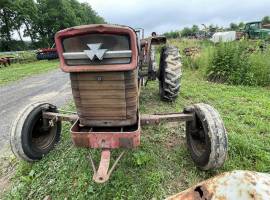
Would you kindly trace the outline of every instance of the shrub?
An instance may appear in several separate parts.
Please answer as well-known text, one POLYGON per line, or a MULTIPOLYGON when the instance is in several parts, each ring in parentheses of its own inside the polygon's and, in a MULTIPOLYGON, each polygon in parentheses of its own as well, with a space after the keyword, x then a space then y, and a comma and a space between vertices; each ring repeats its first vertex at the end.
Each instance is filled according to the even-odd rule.
POLYGON ((251 66, 250 71, 252 72, 253 76, 256 81, 256 85, 266 86, 270 86, 270 50, 269 48, 264 52, 258 51, 251 55, 250 56, 250 60, 251 66))
POLYGON ((252 64, 249 58, 250 54, 247 50, 251 48, 249 43, 245 41, 236 41, 238 42, 221 43, 216 45, 210 64, 206 71, 208 80, 216 82, 226 83, 233 84, 252 85, 256 85, 257 83, 254 73, 251 69, 252 69, 252 64))
POLYGON ((267 46, 264 41, 252 41, 244 40, 225 43, 220 43, 215 45, 209 41, 203 40, 177 39, 169 40, 169 44, 178 47, 182 56, 183 66, 193 69, 198 70, 205 75, 208 80, 215 82, 242 85, 247 85, 270 86, 270 45, 264 49, 260 48, 263 46, 267 46), (189 57, 184 55, 183 50, 187 47, 199 47, 201 50, 197 56, 189 57))
POLYGON ((164 33, 164 36, 167 38, 180 38, 180 32, 178 31, 172 31, 164 33))

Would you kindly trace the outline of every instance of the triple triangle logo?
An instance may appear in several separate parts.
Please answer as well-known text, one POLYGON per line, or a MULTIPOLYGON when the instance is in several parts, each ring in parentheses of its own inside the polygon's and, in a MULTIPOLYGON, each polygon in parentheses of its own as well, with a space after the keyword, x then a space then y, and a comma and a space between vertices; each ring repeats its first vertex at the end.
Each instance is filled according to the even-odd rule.
POLYGON ((90 59, 91 60, 92 60, 96 58, 100 59, 98 60, 103 60, 103 58, 105 54, 108 50, 106 49, 100 49, 100 48, 102 44, 103 43, 97 43, 95 44, 87 44, 87 46, 91 49, 89 50, 84 50, 84 51, 86 54, 90 59))

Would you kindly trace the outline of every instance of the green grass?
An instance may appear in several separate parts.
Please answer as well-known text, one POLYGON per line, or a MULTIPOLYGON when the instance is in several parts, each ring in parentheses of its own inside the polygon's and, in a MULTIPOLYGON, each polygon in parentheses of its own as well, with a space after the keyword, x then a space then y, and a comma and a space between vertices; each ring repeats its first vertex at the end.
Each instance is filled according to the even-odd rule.
POLYGON ((0 85, 3 85, 13 81, 19 80, 29 76, 46 72, 52 69, 56 69, 59 65, 59 61, 36 61, 34 62, 21 64, 19 63, 11 64, 10 66, 4 67, 2 66, 0 69, 0 85))
MULTIPOLYGON (((90 152, 97 162, 99 158, 99 150, 93 150, 76 148, 72 145, 69 133, 70 124, 65 123, 63 129, 61 142, 51 153, 39 162, 32 164, 20 162, 10 190, 6 195, 6 199, 41 199, 48 195, 55 199, 111 199, 160 199, 178 192, 202 180, 213 176, 222 172, 237 169, 255 170, 261 172, 270 172, 270 89, 257 87, 231 86, 204 81, 200 72, 185 68, 180 97, 173 103, 166 103, 159 100, 158 93, 158 83, 152 82, 142 90, 140 101, 140 109, 142 113, 169 112, 182 111, 184 106, 200 102, 209 103, 219 111, 224 121, 228 132, 229 142, 229 154, 226 163, 220 170, 204 172, 195 167, 186 148, 184 128, 184 124, 175 125, 165 124, 154 126, 143 127, 141 145, 138 149, 128 151, 124 156, 108 182, 104 184, 97 184, 92 181, 92 172, 89 161, 86 157, 90 152)), ((114 157, 121 152, 117 150, 112 153, 114 157)), ((69 105, 66 109, 73 109, 74 105, 69 105)))

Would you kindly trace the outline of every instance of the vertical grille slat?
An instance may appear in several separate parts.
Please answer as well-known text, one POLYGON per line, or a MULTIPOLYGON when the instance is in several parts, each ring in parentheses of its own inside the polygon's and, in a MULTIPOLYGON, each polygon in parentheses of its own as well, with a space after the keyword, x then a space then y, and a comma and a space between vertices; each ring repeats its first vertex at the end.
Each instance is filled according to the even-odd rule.
POLYGON ((87 126, 104 126, 108 125, 113 126, 125 126, 135 124, 137 120, 138 98, 138 91, 136 71, 116 72, 84 73, 71 73, 70 75, 72 90, 74 98, 81 124, 87 126))

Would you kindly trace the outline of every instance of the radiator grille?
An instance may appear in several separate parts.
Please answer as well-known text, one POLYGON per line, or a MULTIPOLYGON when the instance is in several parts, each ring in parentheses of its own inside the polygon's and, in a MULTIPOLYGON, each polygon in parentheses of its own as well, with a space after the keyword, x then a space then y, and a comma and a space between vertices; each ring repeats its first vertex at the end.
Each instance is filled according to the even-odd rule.
POLYGON ((137 75, 135 70, 133 71, 120 72, 76 73, 70 73, 71 85, 75 103, 81 124, 87 126, 123 126, 135 124, 137 120, 138 96, 137 75))
POLYGON ((115 52, 120 52, 130 51, 130 40, 128 35, 101 34, 96 34, 92 33, 90 34, 80 35, 68 38, 63 39, 62 44, 63 44, 65 61, 67 65, 73 66, 80 65, 96 65, 119 64, 127 64, 131 62, 131 52, 126 56, 117 56, 111 55, 115 52), (87 56, 83 54, 85 50, 90 50, 88 44, 101 44, 100 48, 109 51, 105 55, 104 59, 100 60, 90 60, 87 56), (83 55, 75 55, 77 56, 72 55, 72 58, 68 58, 68 54, 73 54, 80 53, 83 55))

